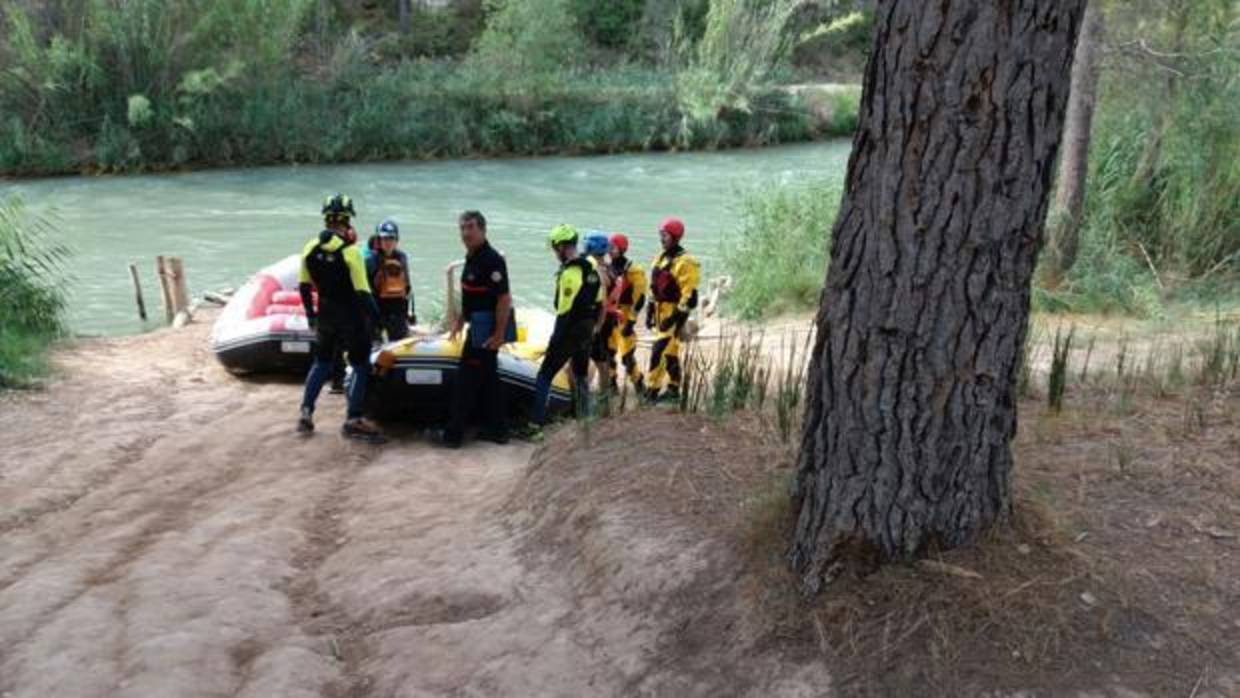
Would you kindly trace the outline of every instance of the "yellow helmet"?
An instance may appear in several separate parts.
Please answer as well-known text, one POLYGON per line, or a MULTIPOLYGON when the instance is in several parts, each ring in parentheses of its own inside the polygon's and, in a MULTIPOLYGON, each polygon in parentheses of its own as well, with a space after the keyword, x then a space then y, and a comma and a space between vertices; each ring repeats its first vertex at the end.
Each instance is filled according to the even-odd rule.
POLYGON ((579 237, 578 231, 573 226, 566 224, 561 224, 554 227, 551 231, 548 238, 550 246, 553 248, 563 244, 576 244, 579 237))

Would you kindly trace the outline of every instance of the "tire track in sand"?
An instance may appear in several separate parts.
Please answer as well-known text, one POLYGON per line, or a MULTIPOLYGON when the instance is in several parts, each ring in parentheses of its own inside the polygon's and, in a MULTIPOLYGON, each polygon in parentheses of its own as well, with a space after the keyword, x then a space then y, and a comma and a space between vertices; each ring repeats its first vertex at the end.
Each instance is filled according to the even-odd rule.
MULTIPOLYGON (((345 545, 345 531, 341 521, 347 506, 348 493, 355 485, 358 471, 376 457, 377 449, 354 450, 343 463, 332 464, 330 485, 309 510, 302 523, 303 544, 293 553, 292 564, 298 573, 285 583, 275 586, 289 599, 294 621, 308 637, 322 639, 321 653, 333 659, 341 668, 341 679, 327 686, 324 691, 325 698, 358 698, 368 695, 372 679, 360 669, 368 653, 365 634, 359 623, 318 584, 318 573, 324 562, 345 545)), ((237 654, 234 659, 243 678, 234 695, 238 695, 246 686, 245 678, 257 654, 246 650, 237 654)), ((321 464, 316 469, 321 472, 330 468, 321 464)))

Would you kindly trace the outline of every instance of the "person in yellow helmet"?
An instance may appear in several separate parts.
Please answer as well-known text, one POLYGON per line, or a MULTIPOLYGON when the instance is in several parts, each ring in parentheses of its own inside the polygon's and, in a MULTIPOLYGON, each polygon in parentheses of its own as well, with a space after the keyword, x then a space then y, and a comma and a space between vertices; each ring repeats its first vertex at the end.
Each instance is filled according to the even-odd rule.
POLYGON ((650 401, 663 400, 676 403, 680 400, 681 367, 679 360, 680 346, 680 334, 692 311, 697 306, 700 269, 698 262, 683 249, 681 243, 685 230, 683 222, 676 218, 667 218, 660 226, 659 230, 663 251, 653 263, 651 275, 651 293, 654 301, 647 306, 646 326, 657 333, 652 349, 649 372, 646 378, 646 398, 650 401))
POLYGON ((643 395, 645 389, 643 375, 636 359, 637 338, 636 333, 636 324, 647 299, 647 278, 643 269, 627 257, 629 242, 627 236, 618 233, 611 236, 609 243, 609 253, 611 270, 614 281, 608 301, 608 311, 616 321, 608 339, 611 354, 609 384, 613 389, 617 389, 617 355, 625 370, 627 379, 632 383, 638 395, 643 395))
POLYGON ((355 215, 352 199, 337 193, 325 201, 322 210, 325 220, 325 229, 305 245, 301 256, 299 290, 308 321, 316 333, 314 364, 307 375, 297 428, 298 432, 308 434, 314 430, 313 414, 318 395, 331 373, 338 348, 343 348, 353 369, 353 379, 348 394, 347 417, 341 431, 346 437, 380 443, 384 439, 379 431, 362 417, 366 386, 370 371, 370 343, 371 329, 378 319, 378 309, 371 292, 362 256, 355 244, 356 237, 351 232, 350 219, 355 215), (317 289, 318 304, 314 298, 317 289))
POLYGON ((588 370, 591 344, 594 334, 602 323, 604 310, 604 293, 599 272, 593 260, 577 253, 578 231, 570 225, 559 225, 552 230, 549 239, 550 247, 561 265, 556 276, 554 303, 556 311, 555 325, 536 379, 534 402, 530 415, 535 426, 540 427, 546 423, 546 411, 552 380, 566 363, 571 363, 577 416, 589 416, 588 370))

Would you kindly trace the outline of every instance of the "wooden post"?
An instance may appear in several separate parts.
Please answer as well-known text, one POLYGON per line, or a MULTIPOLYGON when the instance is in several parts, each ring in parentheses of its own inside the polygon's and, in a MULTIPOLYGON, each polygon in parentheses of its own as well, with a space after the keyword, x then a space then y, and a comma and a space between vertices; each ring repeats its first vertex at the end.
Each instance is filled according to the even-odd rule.
POLYGON ((182 259, 175 257, 165 257, 161 255, 156 257, 157 274, 160 282, 160 288, 164 306, 166 322, 172 323, 181 312, 188 312, 189 304, 189 297, 182 259))
POLYGON ((456 293, 457 282, 456 273, 464 264, 463 260, 450 263, 445 270, 446 281, 445 296, 445 329, 451 332, 459 315, 456 293))
POLYGON ((182 258, 176 257, 170 257, 166 259, 173 299, 174 315, 189 309, 189 297, 182 258))
POLYGON ((128 266, 134 289, 139 316, 141 320, 146 321, 147 317, 143 294, 141 288, 139 275, 136 264, 130 263, 128 266))
POLYGON ((165 315, 165 322, 171 323, 175 315, 173 307, 173 298, 169 280, 166 273, 166 263, 164 257, 161 255, 156 257, 156 272, 160 287, 161 297, 163 304, 165 315))

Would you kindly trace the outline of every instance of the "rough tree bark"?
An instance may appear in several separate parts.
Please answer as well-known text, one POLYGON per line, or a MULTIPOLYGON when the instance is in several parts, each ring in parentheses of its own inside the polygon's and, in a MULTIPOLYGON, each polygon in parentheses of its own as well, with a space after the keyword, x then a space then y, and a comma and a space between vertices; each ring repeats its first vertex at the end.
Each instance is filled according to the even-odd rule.
POLYGON ((1071 88, 1066 112, 1063 139, 1054 203, 1051 210, 1048 234, 1049 272, 1054 280, 1062 279, 1075 263, 1079 245, 1079 232, 1082 221, 1088 169, 1088 157, 1097 92, 1103 34, 1103 19, 1098 0, 1089 0, 1074 57, 1071 75, 1071 88))
POLYGON ((1015 388, 1026 330, 1032 274, 1039 249, 1068 92, 1071 61, 1085 0, 1005 0, 1001 2, 893 0, 879 4, 874 48, 865 75, 860 127, 855 137, 842 204, 833 231, 831 262, 817 320, 818 333, 810 368, 795 497, 800 513, 789 558, 807 590, 815 591, 848 567, 914 557, 931 548, 964 545, 1010 513, 1010 442, 1016 427, 1015 388))

